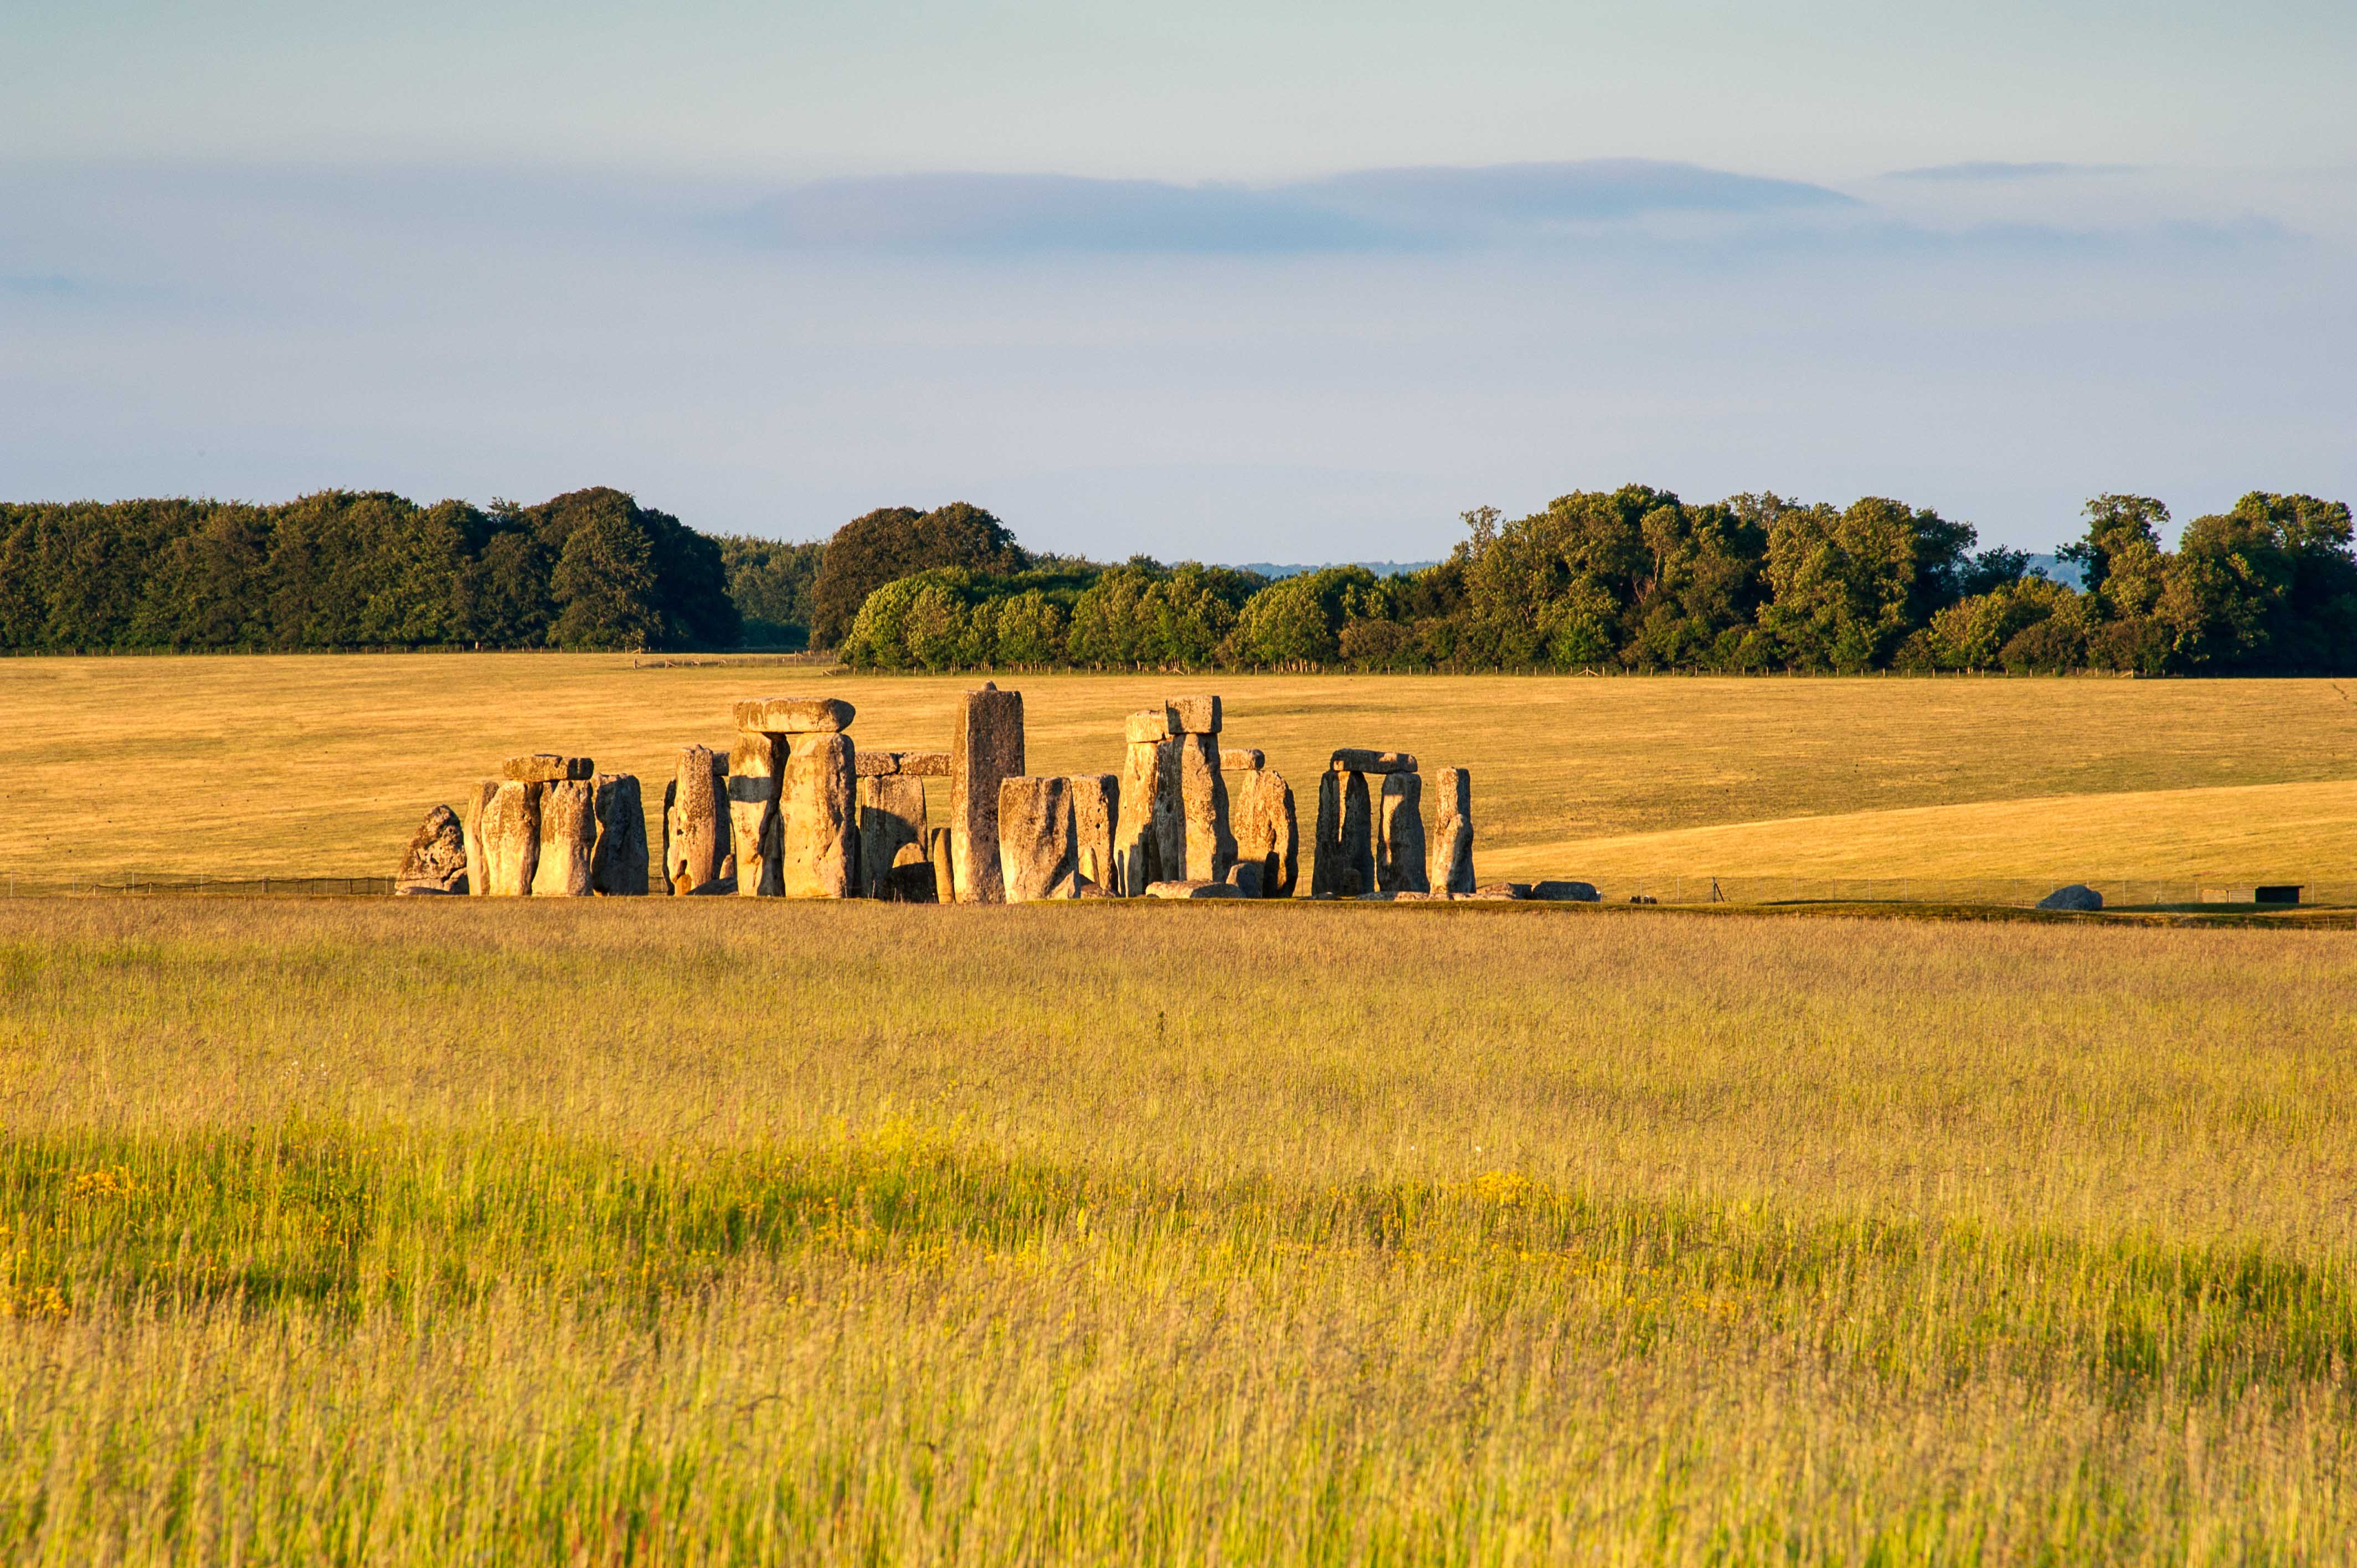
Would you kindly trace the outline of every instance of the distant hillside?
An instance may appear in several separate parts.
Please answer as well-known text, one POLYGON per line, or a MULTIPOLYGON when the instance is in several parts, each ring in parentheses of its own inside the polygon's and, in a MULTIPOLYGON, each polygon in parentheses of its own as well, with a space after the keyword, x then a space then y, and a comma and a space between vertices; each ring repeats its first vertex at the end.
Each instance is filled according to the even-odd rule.
POLYGON ((1437 561, 1395 562, 1366 562, 1297 564, 1286 564, 1265 563, 1236 564, 1231 569, 1253 573, 1275 580, 1304 575, 1336 565, 1359 565, 1380 576, 1404 575, 1438 564, 1437 561))

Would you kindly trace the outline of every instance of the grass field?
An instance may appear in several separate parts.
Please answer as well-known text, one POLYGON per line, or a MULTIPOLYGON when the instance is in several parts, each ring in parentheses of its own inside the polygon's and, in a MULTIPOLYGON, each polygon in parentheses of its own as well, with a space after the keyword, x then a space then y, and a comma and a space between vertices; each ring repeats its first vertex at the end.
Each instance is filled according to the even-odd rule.
POLYGON ((2348 1561, 2357 1532, 2356 935, 1705 918, 1568 909, 1090 905, 991 910, 724 903, 169 902, 0 900, 0 1556, 20 1562, 2182 1563, 2348 1561))
MULTIPOLYGON (((1122 715, 1173 692, 1211 686, 1225 694, 1231 744, 1262 746, 1314 811, 1306 786, 1338 744, 1392 746, 1475 772, 1478 867, 1484 876, 1649 877, 1777 875, 2076 879, 2121 876, 2327 881, 2357 875, 2357 705, 2331 682, 1039 676, 1001 677, 1026 692, 1031 767, 1052 772, 1118 769, 1122 715)), ((507 753, 536 749, 585 751, 659 788, 683 743, 726 743, 732 698, 819 688, 854 701, 863 746, 941 748, 964 678, 856 678, 770 666, 636 667, 630 656, 490 654, 0 660, 0 873, 43 880, 136 875, 384 875, 429 805, 457 801, 507 753)))

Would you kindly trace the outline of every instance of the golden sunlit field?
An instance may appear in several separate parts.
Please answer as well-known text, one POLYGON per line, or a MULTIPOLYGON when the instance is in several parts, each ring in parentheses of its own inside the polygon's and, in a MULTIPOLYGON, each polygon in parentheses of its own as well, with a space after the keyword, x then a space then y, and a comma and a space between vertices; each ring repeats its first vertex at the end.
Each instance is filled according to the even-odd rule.
POLYGON ((2335 1563, 2356 1539, 2357 936, 2341 932, 1702 918, 1556 908, 1084 904, 996 909, 690 901, 0 900, 0 1556, 33 1563, 2335 1563))
MULTIPOLYGON (((1118 771, 1124 713, 1206 687, 1224 693, 1230 745, 1261 746, 1295 784, 1307 831, 1317 774, 1337 745, 1392 746, 1474 772, 1478 869, 1484 877, 1581 876, 1616 889, 1650 878, 1808 877, 2357 881, 2357 705, 2330 681, 2218 681, 1006 675, 999 682, 1026 692, 1030 767, 1041 772, 1118 771)), ((889 750, 944 748, 956 696, 981 678, 855 677, 758 662, 680 664, 621 655, 440 654, 0 660, 0 769, 10 808, 0 815, 0 872, 27 878, 387 875, 427 808, 457 801, 507 754, 528 750, 588 752, 607 769, 639 773, 654 802, 683 744, 726 745, 734 698, 823 689, 856 703, 856 742, 889 750)))

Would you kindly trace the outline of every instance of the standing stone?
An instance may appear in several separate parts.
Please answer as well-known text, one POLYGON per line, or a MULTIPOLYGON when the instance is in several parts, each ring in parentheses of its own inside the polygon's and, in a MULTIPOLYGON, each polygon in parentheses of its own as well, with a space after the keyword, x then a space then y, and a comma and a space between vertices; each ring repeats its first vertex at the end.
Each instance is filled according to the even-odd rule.
POLYGON ((900 846, 887 876, 885 897, 896 902, 927 904, 938 902, 933 868, 927 858, 924 846, 910 842, 900 846))
POLYGON ((930 828, 926 834, 926 854, 934 876, 935 902, 945 905, 954 902, 955 897, 952 839, 949 828, 930 828))
POLYGON ((533 897, 588 897, 592 890, 591 867, 597 835, 595 785, 587 779, 570 779, 540 785, 538 852, 530 888, 533 897))
POLYGON ((467 834, 458 815, 445 805, 437 805, 427 813, 403 857, 393 880, 396 894, 465 894, 468 890, 467 834))
POLYGON ((707 747, 693 745, 683 751, 673 781, 666 791, 664 861, 666 880, 674 895, 686 895, 710 890, 733 870, 732 824, 727 806, 726 759, 707 747))
POLYGON ((1428 889, 1436 893, 1471 894, 1477 886, 1472 858, 1473 833, 1471 819, 1469 772, 1462 768, 1444 768, 1434 775, 1434 820, 1426 854, 1428 889))
POLYGON ((629 774, 598 774, 594 780, 597 840, 591 865, 592 892, 599 896, 645 896, 649 886, 649 860, 645 817, 639 779, 629 774))
POLYGON ((1120 805, 1120 778, 1113 774, 1071 776, 1065 780, 1071 793, 1078 870, 1081 876, 1100 892, 1114 892, 1116 865, 1114 848, 1120 805))
MULTIPOLYGON (((1186 881, 1223 881, 1235 855, 1235 842, 1231 829, 1229 799, 1215 739, 1209 732, 1187 731, 1175 737, 1178 764, 1178 793, 1182 817, 1182 856, 1186 881)), ((1211 720, 1217 721, 1215 698, 1211 720)))
POLYGON ((1262 897, 1290 897, 1297 884, 1298 859, 1297 822, 1293 792, 1281 774, 1264 769, 1241 772, 1230 783, 1230 805, 1238 864, 1252 863, 1261 866, 1259 886, 1262 897))
POLYGON ((1163 878, 1158 816, 1165 813, 1161 803, 1165 750, 1169 746, 1167 709, 1133 713, 1126 718, 1124 768, 1117 789, 1119 811, 1114 832, 1112 879, 1106 890, 1122 897, 1139 897, 1148 885, 1163 878))
POLYGON ((1021 693, 998 691, 992 682, 964 695, 953 740, 950 821, 951 846, 957 903, 996 904, 1005 901, 997 820, 1001 780, 1025 773, 1024 714, 1021 693))
POLYGON ((1004 898, 1008 904, 1077 897, 1079 889, 1072 793, 1068 779, 1017 776, 1002 779, 996 820, 1004 898))
POLYGON ((744 897, 777 897, 782 893, 780 785, 786 743, 782 736, 760 731, 740 731, 729 755, 726 786, 737 894, 744 897))
POLYGON ((1421 778, 1416 772, 1384 775, 1377 808, 1375 845, 1378 890, 1388 893, 1423 893, 1430 890, 1427 879, 1426 837, 1421 800, 1421 778))
POLYGON ((489 894, 488 856, 482 833, 483 817, 497 791, 500 780, 490 779, 480 782, 463 817, 465 850, 469 870, 468 892, 473 896, 484 896, 489 894))
MULTIPOLYGON (((862 775, 857 779, 860 875, 865 897, 892 898, 903 851, 913 851, 919 865, 925 861, 921 846, 927 809, 922 779, 897 775, 862 775)), ((868 754, 859 753, 856 760, 863 768, 868 754)))
POLYGON ((499 897, 522 897, 532 893, 540 850, 540 790, 545 787, 514 780, 499 783, 484 807, 479 830, 487 894, 499 897))
POLYGON ((857 896, 858 823, 856 811, 855 749, 850 737, 838 732, 805 731, 789 736, 781 799, 783 836, 782 881, 785 897, 841 898, 857 896))
POLYGON ((1331 768, 1321 775, 1312 894, 1332 897, 1361 897, 1376 891, 1368 775, 1331 768))
POLYGON ((1243 897, 1256 898, 1266 896, 1263 885, 1263 865, 1257 861, 1238 860, 1230 869, 1225 880, 1243 897))

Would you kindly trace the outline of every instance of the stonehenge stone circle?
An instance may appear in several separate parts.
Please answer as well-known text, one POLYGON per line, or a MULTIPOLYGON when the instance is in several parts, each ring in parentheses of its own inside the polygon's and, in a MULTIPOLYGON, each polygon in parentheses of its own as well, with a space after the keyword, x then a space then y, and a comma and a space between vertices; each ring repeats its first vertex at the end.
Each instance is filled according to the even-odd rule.
POLYGON ((1383 775, 1375 824, 1376 880, 1378 890, 1389 893, 1421 893, 1428 891, 1426 837, 1421 800, 1421 775, 1412 772, 1383 775))
POLYGON ((957 903, 994 904, 1005 901, 1006 894, 999 853, 998 814, 1001 780, 1025 774, 1024 711, 1021 693, 999 691, 992 682, 964 694, 953 737, 950 810, 951 849, 957 903))
POLYGON ((856 800, 856 762, 852 739, 838 731, 810 730, 789 733, 780 805, 782 819, 782 890, 785 897, 841 898, 856 896, 857 824, 856 800))
MULTIPOLYGON (((895 775, 863 775, 857 779, 860 876, 864 897, 881 899, 895 898, 898 875, 904 867, 903 852, 912 854, 917 865, 926 865, 922 843, 926 813, 926 799, 922 779, 895 775)), ((860 753, 856 760, 864 768, 867 754, 860 753)))
POLYGON ((535 897, 591 896, 591 865, 597 833, 594 784, 587 779, 568 779, 540 786, 537 856, 528 892, 535 897))
POLYGON ((737 894, 746 897, 778 897, 782 895, 782 827, 780 802, 785 748, 783 738, 762 731, 740 731, 728 757, 726 789, 737 894))
POLYGON ((404 855, 394 877, 395 894, 457 895, 468 892, 468 854, 466 831, 458 815, 447 805, 436 805, 428 812, 404 855))
POLYGON ((517 781, 500 782, 485 805, 477 834, 484 851, 482 864, 487 894, 496 897, 523 897, 532 892, 540 850, 540 785, 517 781))
POLYGON ((1018 776, 1002 779, 996 822, 1005 902, 1015 903, 1078 897, 1079 879, 1072 793, 1067 778, 1018 776))
POLYGON ((726 759, 705 746, 692 745, 683 751, 673 780, 665 788, 664 860, 666 880, 674 895, 686 895, 716 889, 716 885, 733 873, 732 824, 727 804, 726 759))
POLYGON ((597 774, 593 780, 597 836, 592 858, 591 877, 593 894, 604 897, 647 895, 649 885, 649 849, 641 791, 638 777, 627 774, 597 774))
POLYGON ((1462 768, 1442 768, 1433 776, 1434 817, 1427 844, 1426 875, 1428 889, 1436 893, 1471 894, 1477 886, 1471 853, 1473 842, 1469 772, 1462 768))
POLYGON ((1082 878, 1093 888, 1108 894, 1114 890, 1115 872, 1114 844, 1120 799, 1120 777, 1109 774, 1071 775, 1065 780, 1071 793, 1078 871, 1082 878))

